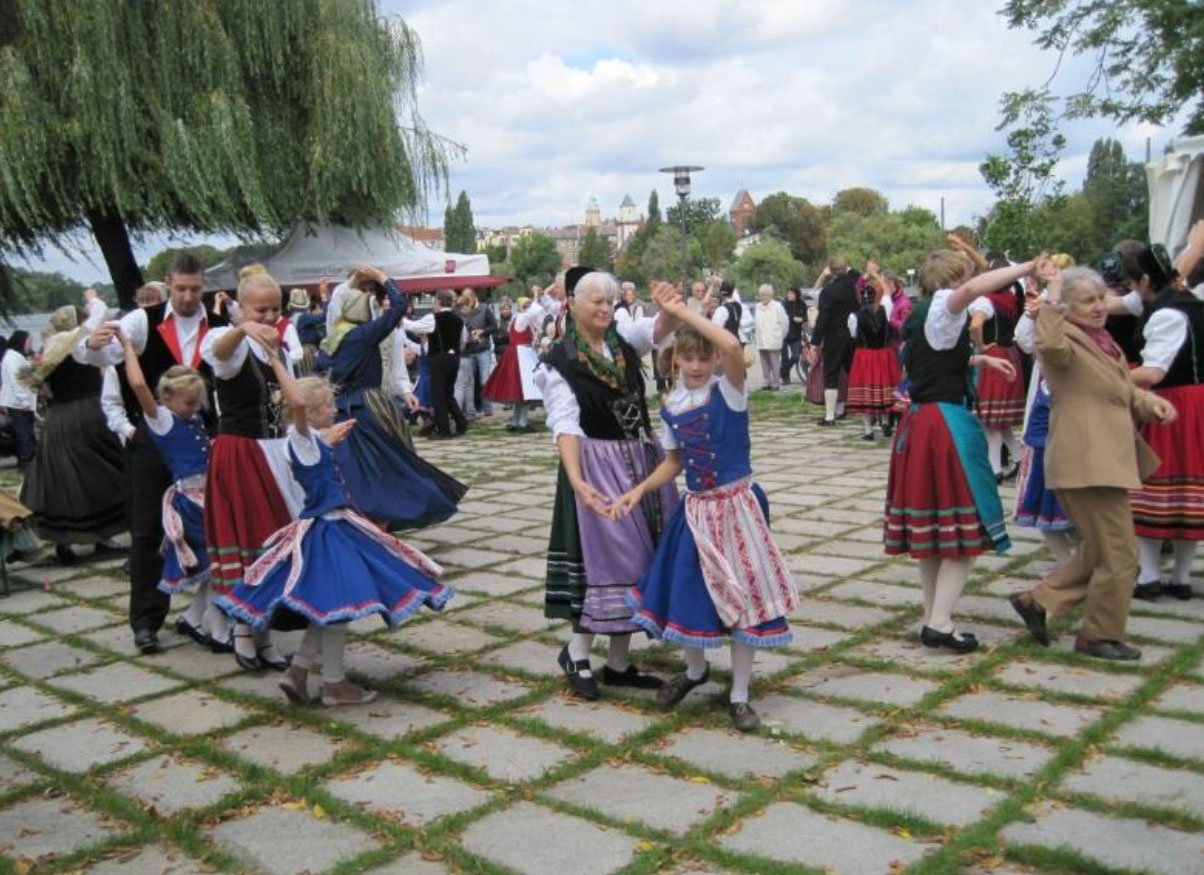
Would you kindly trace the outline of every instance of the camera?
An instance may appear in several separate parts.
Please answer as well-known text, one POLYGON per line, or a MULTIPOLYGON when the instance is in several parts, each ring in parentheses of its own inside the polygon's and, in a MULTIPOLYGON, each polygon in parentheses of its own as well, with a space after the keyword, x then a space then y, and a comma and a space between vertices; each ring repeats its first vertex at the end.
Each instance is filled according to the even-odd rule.
POLYGON ((1111 287, 1124 286, 1124 281, 1121 275, 1122 256, 1116 252, 1109 252, 1100 258, 1095 267, 1107 285, 1111 287))

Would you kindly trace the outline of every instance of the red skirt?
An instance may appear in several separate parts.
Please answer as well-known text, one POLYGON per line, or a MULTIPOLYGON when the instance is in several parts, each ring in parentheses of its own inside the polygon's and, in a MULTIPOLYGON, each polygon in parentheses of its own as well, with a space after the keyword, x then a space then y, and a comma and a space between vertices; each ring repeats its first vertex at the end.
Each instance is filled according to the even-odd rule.
POLYGON ((204 524, 216 592, 226 593, 229 587, 242 582, 245 570, 264 552, 263 545, 271 535, 291 522, 291 515, 258 440, 251 438, 219 434, 212 442, 207 474, 204 524))
POLYGON ((482 389, 482 397, 496 403, 518 403, 524 401, 517 349, 516 343, 511 342, 506 348, 498 365, 488 377, 482 389))
POLYGON ((1141 425, 1141 434, 1161 460, 1161 465, 1138 489, 1129 493, 1137 535, 1142 537, 1199 541, 1204 539, 1204 384, 1169 388, 1156 393, 1175 406, 1179 416, 1174 423, 1167 425, 1152 422, 1141 425))
POLYGON ((849 376, 847 409, 850 414, 883 414, 889 412, 893 404, 893 393, 902 379, 902 372, 897 353, 891 348, 872 349, 861 347, 855 350, 849 376))
POLYGON ((1016 370, 1016 379, 1009 381, 995 369, 979 368, 976 388, 978 417, 984 428, 992 429, 1010 428, 1021 424, 1024 420, 1026 393, 1023 377, 1023 364, 1019 350, 1014 346, 992 346, 983 354, 989 357, 1010 361, 1016 370))
MULTIPOLYGON (((825 404, 822 353, 821 353, 809 370, 806 387, 806 399, 813 404, 821 405, 825 404)), ((838 386, 838 401, 845 402, 848 396, 849 376, 848 371, 842 371, 838 386)))
POLYGON ((993 550, 993 544, 982 523, 955 445, 938 404, 923 404, 908 409, 894 438, 888 477, 884 531, 885 552, 889 555, 909 554, 915 559, 975 556, 993 550))

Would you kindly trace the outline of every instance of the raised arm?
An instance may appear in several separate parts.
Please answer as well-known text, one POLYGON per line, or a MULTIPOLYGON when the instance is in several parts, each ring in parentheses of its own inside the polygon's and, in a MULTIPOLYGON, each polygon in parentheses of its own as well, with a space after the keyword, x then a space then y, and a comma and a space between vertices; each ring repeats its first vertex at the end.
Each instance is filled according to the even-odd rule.
POLYGON ((127 381, 137 400, 144 415, 148 419, 155 419, 158 414, 158 404, 146 380, 132 342, 127 336, 119 332, 117 336, 122 344, 127 381))
POLYGON ((678 323, 691 327, 713 344, 720 354, 725 375, 730 383, 738 390, 743 389, 746 377, 746 368, 743 350, 738 338, 700 314, 690 310, 670 283, 654 283, 651 291, 663 314, 667 314, 678 323))
POLYGON ((297 391, 297 383, 283 354, 277 349, 273 349, 269 357, 271 365, 280 386, 284 400, 288 404, 296 431, 301 437, 308 437, 310 431, 304 403, 297 391))
POLYGON ((965 311, 973 300, 1008 286, 1033 272, 1036 260, 981 273, 959 286, 948 298, 946 305, 950 313, 955 315, 965 311))

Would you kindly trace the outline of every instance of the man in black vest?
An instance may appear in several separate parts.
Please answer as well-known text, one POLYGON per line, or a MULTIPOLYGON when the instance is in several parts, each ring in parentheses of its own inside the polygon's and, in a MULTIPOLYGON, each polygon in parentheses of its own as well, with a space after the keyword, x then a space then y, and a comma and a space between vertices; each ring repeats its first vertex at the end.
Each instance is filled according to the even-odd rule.
POLYGON ((428 338, 428 355, 430 359, 433 417, 433 425, 423 430, 424 434, 440 439, 453 438, 448 415, 456 424, 456 436, 465 433, 468 427, 467 419, 454 398, 454 390, 462 351, 468 339, 467 330, 463 320, 453 307, 455 296, 451 289, 437 291, 434 318, 435 326, 428 338))
POLYGON ((841 257, 833 257, 823 273, 832 278, 821 290, 818 301, 818 312, 811 339, 812 350, 821 350, 824 382, 825 416, 818 421, 820 425, 833 426, 838 414, 839 384, 842 372, 847 372, 851 365, 854 347, 848 326, 849 316, 857 312, 859 305, 856 289, 856 281, 859 275, 841 257))
MULTIPOLYGON (((155 387, 164 371, 177 364, 197 368, 206 377, 212 401, 211 375, 200 357, 200 343, 209 327, 224 323, 204 309, 202 299, 204 268, 195 255, 183 250, 174 256, 167 271, 166 282, 169 299, 162 304, 133 310, 118 322, 103 325, 86 338, 87 359, 97 367, 116 366, 128 419, 137 428, 125 447, 125 496, 131 533, 129 618, 137 649, 144 654, 161 652, 157 634, 166 619, 171 598, 158 590, 162 567, 160 548, 163 537, 161 510, 162 496, 172 480, 142 420, 142 413, 125 376, 123 348, 117 337, 117 328, 131 341, 149 386, 155 387)), ((205 637, 196 627, 176 628, 200 641, 205 637)))

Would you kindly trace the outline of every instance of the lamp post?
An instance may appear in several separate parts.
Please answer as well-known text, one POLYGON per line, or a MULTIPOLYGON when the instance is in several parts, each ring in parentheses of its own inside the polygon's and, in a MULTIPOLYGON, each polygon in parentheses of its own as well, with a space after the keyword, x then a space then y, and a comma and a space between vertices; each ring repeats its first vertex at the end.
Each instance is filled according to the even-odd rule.
POLYGON ((688 283, 687 236, 687 207, 690 191, 690 173, 699 172, 706 168, 699 166, 680 165, 660 168, 659 172, 672 174, 674 178, 674 187, 679 200, 679 222, 681 233, 682 261, 682 274, 683 286, 688 283))

